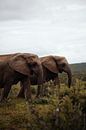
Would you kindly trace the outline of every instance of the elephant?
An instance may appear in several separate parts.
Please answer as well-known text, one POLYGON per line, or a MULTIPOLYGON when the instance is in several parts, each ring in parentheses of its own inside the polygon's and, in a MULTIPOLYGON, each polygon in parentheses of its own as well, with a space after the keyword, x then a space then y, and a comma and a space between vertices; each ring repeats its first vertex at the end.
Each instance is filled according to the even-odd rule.
POLYGON ((12 86, 12 85, 16 84, 20 81, 22 85, 22 86, 24 89, 24 95, 27 100, 31 99, 30 82, 30 77, 35 74, 36 75, 38 84, 41 85, 42 83, 43 74, 42 69, 41 63, 38 56, 34 54, 28 53, 16 53, 18 54, 8 55, 7 58, 5 54, 5 57, 0 55, 0 82, 1 89, 2 87, 3 89, 1 96, 0 101, 2 101, 6 99, 7 99, 9 93, 12 86), (2 57, 3 57, 2 59, 1 57, 2 57))
MULTIPOLYGON (((51 56, 40 57, 41 65, 42 63, 43 73, 43 83, 48 82, 48 81, 53 80, 55 85, 59 84, 59 88, 60 87, 59 76, 58 78, 58 73, 62 73, 63 72, 67 73, 68 77, 68 83, 69 89, 71 84, 72 78, 72 74, 71 69, 65 57, 58 56, 54 56, 50 55, 51 56)), ((30 80, 31 80, 31 84, 36 85, 37 83, 36 75, 32 76, 30 80)), ((19 93, 20 98, 21 96, 24 97, 24 89, 22 86, 19 93)), ((38 86, 37 97, 40 95, 40 85, 38 86)))

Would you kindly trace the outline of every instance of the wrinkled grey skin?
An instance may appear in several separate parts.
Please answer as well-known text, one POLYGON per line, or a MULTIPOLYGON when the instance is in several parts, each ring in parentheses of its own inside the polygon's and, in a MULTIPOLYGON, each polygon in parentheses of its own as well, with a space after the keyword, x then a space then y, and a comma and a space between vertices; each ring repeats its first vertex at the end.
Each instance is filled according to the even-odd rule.
POLYGON ((22 86, 24 89, 24 96, 25 96, 27 100, 31 99, 30 82, 30 77, 35 74, 37 78, 37 79, 39 86, 42 82, 43 75, 42 72, 42 67, 39 59, 37 55, 32 54, 28 53, 19 53, 11 55, 0 56, 0 87, 3 88, 4 88, 1 95, 0 101, 2 101, 7 98, 8 95, 12 85, 15 84, 16 84, 20 81, 22 85, 22 86))
MULTIPOLYGON (((70 67, 65 57, 55 56, 47 56, 45 57, 41 57, 40 60, 42 65, 43 71, 43 83, 47 82, 51 80, 53 80, 55 85, 59 84, 59 88, 60 87, 59 76, 58 78, 58 73, 62 73, 63 72, 67 73, 68 77, 68 85, 70 88, 72 77, 72 75, 70 67)), ((37 83, 36 76, 35 75, 31 77, 31 84, 36 85, 37 83)), ((23 98, 24 93, 23 95, 24 91, 24 88, 21 87, 21 89, 19 93, 20 98, 22 96, 23 98)), ((40 86, 38 86, 38 91, 37 96, 39 96, 40 92, 40 86)))

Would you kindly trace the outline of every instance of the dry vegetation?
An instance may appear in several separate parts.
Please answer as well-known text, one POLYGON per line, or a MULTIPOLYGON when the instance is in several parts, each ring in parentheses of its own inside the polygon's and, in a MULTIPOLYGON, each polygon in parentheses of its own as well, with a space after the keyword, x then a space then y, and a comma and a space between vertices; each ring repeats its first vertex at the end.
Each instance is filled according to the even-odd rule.
MULTIPOLYGON (((74 79, 72 87, 70 88, 67 87, 66 82, 65 84, 61 83, 61 87, 59 91, 58 86, 54 87, 52 83, 45 84, 45 87, 46 91, 45 96, 39 99, 35 99, 34 96, 36 92, 36 86, 32 87, 33 97, 33 101, 30 103, 26 102, 25 99, 17 99, 16 96, 19 90, 19 83, 18 85, 13 87, 10 93, 8 98, 8 102, 4 102, 0 104, 0 130, 86 130, 86 81, 81 81, 82 77, 81 75, 81 79, 73 76, 73 80, 74 79)), ((63 77, 61 77, 62 82, 63 81, 63 77)), ((85 74, 84 77, 85 79, 85 74)))

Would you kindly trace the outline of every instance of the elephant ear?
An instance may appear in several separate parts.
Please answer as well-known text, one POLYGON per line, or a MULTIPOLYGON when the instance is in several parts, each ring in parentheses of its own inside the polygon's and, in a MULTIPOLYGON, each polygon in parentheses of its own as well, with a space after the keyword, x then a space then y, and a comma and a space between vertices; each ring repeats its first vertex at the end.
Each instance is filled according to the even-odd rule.
POLYGON ((53 56, 46 56, 48 57, 44 57, 40 58, 40 60, 43 66, 49 70, 50 71, 54 73, 58 73, 58 68, 53 56))
POLYGON ((30 70, 29 67, 26 62, 25 58, 21 55, 19 55, 21 54, 17 55, 11 58, 8 63, 11 68, 16 71, 20 73, 25 75, 29 75, 30 74, 30 70))

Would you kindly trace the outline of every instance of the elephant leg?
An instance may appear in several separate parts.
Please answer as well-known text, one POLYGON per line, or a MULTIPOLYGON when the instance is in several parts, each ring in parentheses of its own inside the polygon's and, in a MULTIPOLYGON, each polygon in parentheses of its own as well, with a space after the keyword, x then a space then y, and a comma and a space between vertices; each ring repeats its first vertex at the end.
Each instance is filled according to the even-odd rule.
POLYGON ((10 91, 11 87, 11 85, 6 86, 8 85, 4 86, 4 88, 1 94, 0 101, 2 101, 7 98, 8 95, 10 91))
POLYGON ((38 85, 37 92, 36 98, 37 96, 37 98, 42 95, 42 85, 38 85))
POLYGON ((22 84, 22 82, 20 82, 20 88, 21 86, 19 93, 17 97, 21 98, 25 98, 24 93, 24 88, 22 84))
POLYGON ((40 85, 38 85, 37 92, 36 98, 37 97, 38 99, 39 96, 42 97, 44 96, 44 91, 45 87, 44 89, 44 84, 40 85))
POLYGON ((44 96, 44 91, 45 87, 44 89, 44 83, 41 88, 41 96, 44 96))
POLYGON ((60 88, 60 82, 59 77, 56 77, 54 80, 54 84, 55 86, 58 85, 56 91, 57 89, 56 94, 56 96, 57 94, 59 98, 60 88))
POLYGON ((27 77, 27 79, 24 79, 22 82, 23 87, 24 89, 24 93, 26 100, 31 100, 31 92, 30 85, 30 81, 27 77))
POLYGON ((60 89, 60 82, 59 77, 55 77, 54 79, 54 83, 55 87, 57 84, 60 89))

